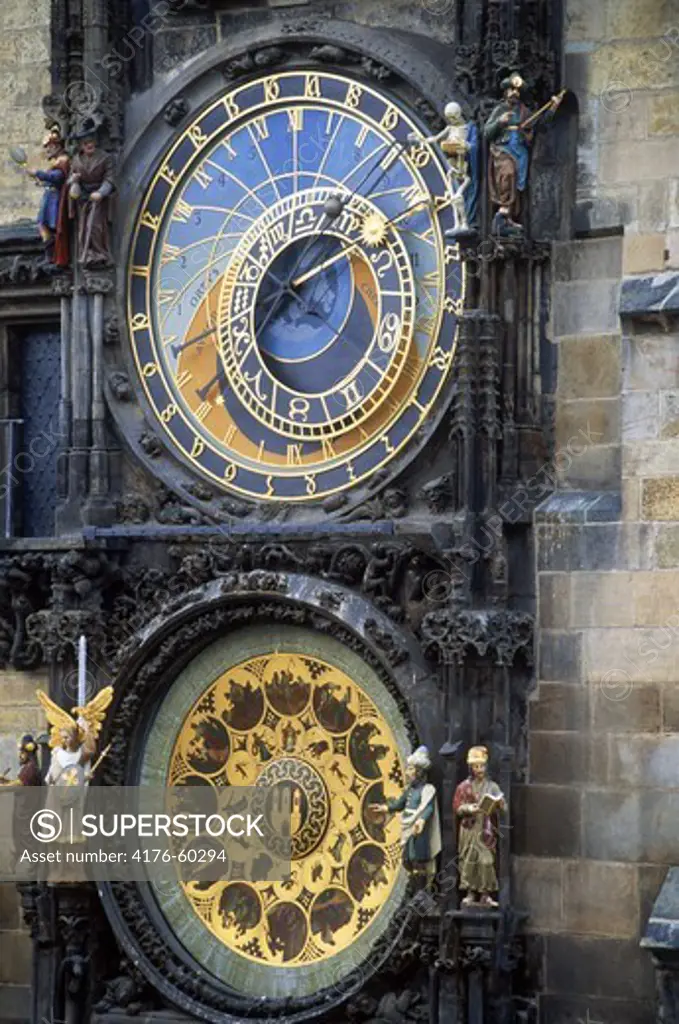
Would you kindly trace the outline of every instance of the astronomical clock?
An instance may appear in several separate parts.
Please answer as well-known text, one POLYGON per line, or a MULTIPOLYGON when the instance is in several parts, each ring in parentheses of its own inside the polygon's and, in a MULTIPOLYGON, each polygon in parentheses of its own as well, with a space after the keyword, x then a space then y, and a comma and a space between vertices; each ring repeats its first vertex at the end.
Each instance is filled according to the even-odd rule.
POLYGON ((158 434, 183 465, 214 486, 246 499, 265 503, 314 504, 363 486, 390 469, 401 452, 412 457, 432 426, 454 358, 463 287, 456 247, 446 234, 453 227, 444 166, 432 147, 413 140, 426 131, 415 113, 389 93, 344 74, 302 69, 256 77, 228 90, 195 114, 160 158, 138 209, 126 274, 127 324, 136 372, 158 434))

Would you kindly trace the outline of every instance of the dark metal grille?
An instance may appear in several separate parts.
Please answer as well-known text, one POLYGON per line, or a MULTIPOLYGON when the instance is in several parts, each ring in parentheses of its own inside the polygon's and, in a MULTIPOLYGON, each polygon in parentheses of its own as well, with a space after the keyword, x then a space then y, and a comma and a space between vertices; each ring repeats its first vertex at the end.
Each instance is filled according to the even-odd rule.
POLYGON ((46 331, 30 331, 23 336, 21 347, 20 415, 24 423, 13 475, 19 479, 18 490, 21 496, 21 533, 28 537, 40 537, 54 535, 58 454, 60 445, 59 426, 60 379, 61 368, 60 337, 58 333, 46 331))

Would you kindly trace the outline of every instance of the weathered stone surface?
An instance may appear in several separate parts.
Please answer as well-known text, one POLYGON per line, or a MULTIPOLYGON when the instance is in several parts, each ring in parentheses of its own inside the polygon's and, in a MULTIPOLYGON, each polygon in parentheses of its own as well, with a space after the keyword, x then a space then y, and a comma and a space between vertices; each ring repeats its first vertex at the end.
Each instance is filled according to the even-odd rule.
POLYGON ((665 731, 679 732, 679 683, 675 682, 670 682, 665 687, 663 693, 663 727, 665 731))
POLYGON ((611 94, 603 94, 598 105, 598 140, 603 141, 613 141, 619 139, 643 139, 646 135, 646 96, 642 94, 621 92, 619 102, 611 101, 611 94))
POLYGON ((593 731, 603 733, 638 733, 642 732, 657 733, 662 727, 661 702, 661 691, 658 685, 636 685, 628 689, 623 699, 611 699, 612 694, 608 693, 606 688, 595 688, 592 692, 593 716, 593 731))
POLYGON ((568 576, 561 574, 542 574, 538 577, 539 593, 539 622, 542 627, 556 629, 567 628, 570 623, 570 588, 571 582, 568 576))
MULTIPOLYGON (((644 626, 665 625, 674 609, 679 609, 679 572, 668 571, 664 572, 639 572, 632 577, 632 588, 629 596, 633 604, 635 625, 644 626)), ((677 614, 674 621, 679 638, 679 614, 677 614)))
POLYGON ((667 257, 666 264, 669 269, 679 269, 679 229, 672 229, 667 232, 667 257))
POLYGON ((574 682, 579 682, 581 675, 581 635, 573 632, 552 632, 543 630, 540 635, 539 642, 539 677, 541 681, 574 682))
POLYGON ((618 314, 620 283, 617 278, 595 281, 582 281, 570 283, 561 283, 554 286, 552 294, 552 318, 551 333, 553 338, 581 334, 599 334, 615 332, 620 328, 618 314))
MULTIPOLYGON (((620 400, 616 398, 604 399, 600 398, 594 399, 561 401, 557 402, 556 423, 557 446, 566 445, 570 439, 582 436, 579 432, 584 431, 587 436, 595 436, 599 445, 615 444, 619 441, 620 427, 620 400)), ((577 471, 577 464, 583 456, 578 454, 573 460, 572 470, 577 471)))
POLYGON ((32 944, 28 933, 16 932, 8 933, 0 933, 0 984, 9 983, 18 985, 29 984, 31 979, 32 951, 32 944))
POLYGON ((512 864, 514 901, 517 906, 529 913, 529 926, 531 930, 561 931, 562 925, 562 916, 563 862, 558 860, 522 857, 515 857, 512 864))
POLYGON ((639 930, 639 901, 636 866, 616 864, 589 860, 578 860, 564 864, 563 914, 567 931, 587 935, 603 935, 618 938, 631 938, 637 935, 639 930))
POLYGON ((623 448, 623 471, 626 476, 636 475, 650 477, 657 477, 665 475, 679 474, 679 439, 668 439, 663 441, 629 442, 623 448))
POLYGON ((594 10, 586 0, 569 0, 565 7, 565 35, 567 44, 596 40, 604 38, 605 32, 605 8, 604 4, 598 4, 594 10))
POLYGON ((622 483, 622 501, 623 519, 626 521, 637 522, 641 516, 641 482, 636 478, 627 478, 623 476, 622 483))
POLYGON ((648 130, 651 135, 672 135, 679 134, 679 91, 659 96, 649 96, 648 101, 648 130))
POLYGON ((622 397, 622 440, 647 440, 657 438, 659 429, 659 412, 660 402, 658 393, 654 391, 630 391, 624 393, 622 397))
MULTIPOLYGON (((619 395, 621 374, 621 342, 618 334, 604 334, 587 337, 561 338, 559 342, 559 371, 557 387, 558 396, 563 399, 581 399, 593 397, 611 397, 619 395)), ((679 355, 676 360, 679 366, 679 355)))
POLYGON ((602 182, 611 184, 629 181, 631 175, 636 180, 668 178, 672 176, 676 169, 676 140, 672 138, 657 138, 643 142, 625 141, 613 143, 603 143, 600 150, 600 173, 602 182))
POLYGON ((622 267, 622 241, 620 237, 607 238, 554 243, 553 250, 553 272, 555 281, 572 282, 580 280, 589 281, 596 279, 613 279, 620 276, 622 267))
POLYGON ((660 391, 660 436, 664 439, 679 437, 679 391, 674 390, 660 391))
POLYGON ((531 783, 562 785, 584 783, 591 780, 593 773, 590 755, 590 738, 588 734, 573 732, 555 732, 541 733, 532 731, 530 739, 530 751, 529 769, 531 783))
POLYGON ((656 558, 658 567, 662 569, 669 568, 679 567, 679 525, 658 525, 656 533, 656 558))
MULTIPOLYGON (((584 681, 605 687, 612 699, 624 699, 632 685, 639 683, 663 683, 676 677, 676 647, 679 642, 679 616, 673 626, 664 625, 653 628, 615 628, 586 630, 583 634, 584 681)), ((666 621, 672 614, 671 609, 667 612, 666 621)))
POLYGON ((565 468, 559 468, 558 479, 562 485, 580 489, 618 488, 620 484, 622 459, 619 444, 613 445, 592 445, 583 450, 577 457, 570 460, 565 468))
POLYGON ((624 241, 623 258, 623 274, 638 274, 650 271, 662 271, 665 265, 665 233, 640 234, 626 233, 624 241))
POLYGON ((529 723, 531 732, 543 732, 577 730, 587 729, 589 722, 589 705, 590 691, 588 687, 570 684, 552 683, 540 683, 537 695, 529 703, 529 723))
POLYGON ((666 865, 638 865, 638 877, 640 938, 644 933, 655 902, 667 873, 666 865))
POLYGON ((574 857, 580 855, 580 807, 582 795, 578 788, 530 785, 513 787, 512 830, 513 852, 518 855, 541 857, 574 857))
POLYGON ((20 901, 18 892, 15 886, 3 883, 0 887, 0 931, 14 930, 19 929, 21 921, 20 908, 20 901))
MULTIPOLYGON (((591 55, 591 76, 589 84, 592 93, 602 93, 607 96, 615 89, 626 91, 628 96, 638 89, 668 89, 679 84, 679 69, 671 54, 671 46, 658 39, 657 43, 650 44, 644 41, 612 42, 597 48, 591 55)), ((654 31, 643 31, 637 34, 645 40, 654 35, 661 36, 668 24, 666 24, 654 31)), ((653 5, 637 4, 640 13, 645 14, 653 5)), ((628 165, 625 169, 628 176, 633 165, 628 165)))
POLYGON ((546 983, 549 990, 570 995, 575 991, 596 996, 613 996, 624 999, 652 999, 654 992, 654 977, 650 958, 641 958, 636 940, 629 940, 573 936, 564 935, 547 937, 547 972, 546 983))
POLYGON ((670 200, 669 196, 671 183, 665 180, 641 182, 638 187, 638 201, 636 230, 640 232, 653 232, 664 231, 668 222, 670 200))
POLYGON ((617 1024, 647 1024, 653 1019, 654 1005, 652 1000, 617 999, 596 997, 589 995, 581 997, 570 995, 546 993, 540 996, 540 1024, 581 1024, 613 1021, 617 1024))
POLYGON ((572 582, 572 625, 577 627, 634 626, 634 612, 631 602, 621 600, 621 596, 627 593, 632 584, 633 574, 624 572, 588 573, 573 573, 572 582))
POLYGON ((667 477, 660 479, 644 480, 642 487, 642 518, 646 520, 669 521, 679 520, 679 477, 667 477))
POLYGON ((583 855, 589 858, 616 861, 642 861, 660 864, 672 864, 679 842, 679 792, 648 790, 644 792, 627 789, 614 789, 587 790, 583 795, 582 816, 583 840, 583 855))
MULTIPOLYGON (((644 315, 652 313, 662 313, 675 315, 679 310, 679 273, 668 271, 651 276, 627 278, 623 281, 620 302, 620 312, 622 316, 644 315)), ((676 383, 676 376, 670 380, 671 385, 676 383)))
MULTIPOLYGON (((679 762, 679 736, 672 734, 668 736, 613 736, 610 741, 611 775, 622 785, 627 784, 632 787, 676 788, 679 800, 679 774, 676 769, 679 762)), ((675 824, 677 839, 679 843, 679 820, 675 824)))
POLYGON ((538 571, 566 572, 589 571, 636 570, 650 568, 653 563, 653 535, 650 527, 645 524, 629 523, 593 523, 582 526, 539 526, 537 532, 538 571))

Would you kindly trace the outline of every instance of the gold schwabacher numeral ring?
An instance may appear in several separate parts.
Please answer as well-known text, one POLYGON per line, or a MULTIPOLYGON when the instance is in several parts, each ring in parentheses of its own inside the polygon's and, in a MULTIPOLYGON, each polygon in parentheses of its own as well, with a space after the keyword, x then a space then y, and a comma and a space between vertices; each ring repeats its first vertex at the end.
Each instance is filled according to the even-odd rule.
POLYGON ((139 374, 153 412, 174 448, 202 475, 229 491, 260 500, 295 502, 317 501, 367 479, 403 449, 428 417, 451 369, 463 296, 463 274, 455 247, 445 244, 445 231, 455 225, 446 197, 446 172, 431 148, 408 145, 408 135, 422 130, 416 120, 384 93, 340 75, 298 71, 263 78, 240 85, 208 107, 166 152, 140 207, 128 267, 128 328, 139 374))

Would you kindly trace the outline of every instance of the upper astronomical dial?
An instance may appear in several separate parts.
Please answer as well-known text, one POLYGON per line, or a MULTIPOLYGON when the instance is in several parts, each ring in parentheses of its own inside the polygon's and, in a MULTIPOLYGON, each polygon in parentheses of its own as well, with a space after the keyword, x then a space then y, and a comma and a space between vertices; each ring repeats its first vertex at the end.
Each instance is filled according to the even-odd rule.
POLYGON ((445 171, 430 148, 408 146, 408 136, 421 127, 387 96, 338 74, 288 72, 240 85, 203 112, 166 154, 141 205, 128 271, 128 318, 133 351, 150 406, 176 449, 204 476, 248 497, 278 501, 315 501, 365 480, 402 450, 428 416, 451 367, 463 287, 456 249, 444 241, 453 218, 446 201, 445 171))

